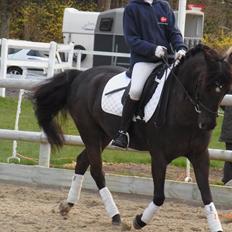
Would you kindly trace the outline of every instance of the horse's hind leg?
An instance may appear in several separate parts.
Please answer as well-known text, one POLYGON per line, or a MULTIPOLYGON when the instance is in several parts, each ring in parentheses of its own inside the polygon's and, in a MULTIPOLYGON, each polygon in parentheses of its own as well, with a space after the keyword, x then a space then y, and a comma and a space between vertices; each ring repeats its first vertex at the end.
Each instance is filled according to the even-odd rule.
POLYGON ((104 173, 102 169, 102 160, 101 155, 102 151, 105 147, 110 141, 110 138, 105 138, 101 140, 98 138, 102 138, 105 136, 101 134, 101 136, 94 136, 94 138, 90 139, 89 135, 87 140, 86 138, 85 142, 87 152, 90 165, 90 172, 99 190, 99 193, 101 197, 108 215, 112 218, 112 224, 116 225, 120 225, 121 224, 121 220, 119 212, 117 207, 109 190, 106 186, 104 173))
POLYGON ((165 177, 167 164, 166 160, 164 158, 163 154, 158 152, 151 152, 152 160, 152 172, 154 187, 154 193, 153 200, 147 207, 142 214, 136 216, 133 222, 133 225, 135 229, 141 229, 149 223, 157 212, 159 208, 163 203, 165 199, 164 190, 165 177))
POLYGON ((87 157, 86 149, 85 149, 77 156, 75 169, 75 173, 72 179, 72 183, 69 192, 68 197, 66 201, 61 203, 59 207, 60 212, 62 216, 67 216, 67 215, 75 203, 77 203, 80 197, 81 190, 82 186, 82 183, 84 178, 84 174, 89 166, 88 155, 87 157))
POLYGON ((75 174, 73 178, 66 205, 69 210, 70 210, 72 206, 79 198, 84 173, 90 165, 90 171, 91 175, 95 181, 98 188, 99 192, 108 214, 112 219, 112 224, 120 224, 121 220, 119 212, 111 194, 105 183, 105 177, 102 168, 102 161, 101 154, 104 149, 110 141, 110 139, 89 117, 88 121, 88 114, 85 114, 85 120, 82 121, 82 123, 76 123, 83 141, 86 147, 86 148, 77 159, 77 162, 75 170, 75 174), (87 124, 83 123, 86 122, 87 124))
POLYGON ((196 179, 199 189, 200 190, 202 199, 205 206, 205 211, 207 218, 209 227, 211 232, 218 232, 223 231, 222 228, 216 209, 213 202, 208 179, 209 177, 209 155, 207 150, 204 152, 200 153, 189 156, 189 158, 193 166, 196 179))

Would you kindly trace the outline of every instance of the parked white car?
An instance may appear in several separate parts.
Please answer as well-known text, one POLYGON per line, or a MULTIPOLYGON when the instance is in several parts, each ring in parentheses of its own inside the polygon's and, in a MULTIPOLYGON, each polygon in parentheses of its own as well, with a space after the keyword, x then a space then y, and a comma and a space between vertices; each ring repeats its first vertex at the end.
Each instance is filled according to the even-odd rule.
MULTIPOLYGON (((39 51, 30 49, 22 49, 8 55, 8 59, 13 60, 23 60, 27 61, 30 60, 44 62, 48 62, 48 56, 39 51)), ((7 71, 8 74, 21 75, 22 75, 23 71, 25 67, 15 66, 8 66, 7 71)), ((45 70, 40 69, 42 68, 28 68, 28 70, 33 70, 42 71, 44 72, 45 70)))

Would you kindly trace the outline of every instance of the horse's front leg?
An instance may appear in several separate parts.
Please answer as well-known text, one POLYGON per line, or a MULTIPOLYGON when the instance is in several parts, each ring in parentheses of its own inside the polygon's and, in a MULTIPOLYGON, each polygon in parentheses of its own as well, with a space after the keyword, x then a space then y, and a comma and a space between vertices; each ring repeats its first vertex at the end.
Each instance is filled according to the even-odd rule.
POLYGON ((149 223, 158 210, 160 206, 164 203, 165 197, 164 190, 165 178, 167 163, 163 155, 163 154, 157 152, 155 153, 151 153, 152 162, 151 166, 152 170, 152 174, 154 186, 154 193, 153 200, 147 207, 142 214, 136 216, 133 222, 133 225, 135 229, 141 229, 149 223))
POLYGON ((217 211, 213 202, 209 184, 209 158, 208 149, 200 154, 195 154, 189 157, 190 160, 193 166, 196 179, 199 189, 201 193, 202 200, 205 206, 205 211, 207 218, 209 227, 211 232, 218 232, 223 231, 217 211))

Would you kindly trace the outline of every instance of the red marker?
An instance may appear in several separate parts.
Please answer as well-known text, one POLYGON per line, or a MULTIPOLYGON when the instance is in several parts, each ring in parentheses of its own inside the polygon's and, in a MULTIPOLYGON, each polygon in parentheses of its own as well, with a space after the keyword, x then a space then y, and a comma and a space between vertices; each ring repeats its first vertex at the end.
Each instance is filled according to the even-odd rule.
POLYGON ((165 17, 163 15, 160 19, 160 22, 165 23, 169 20, 165 17))

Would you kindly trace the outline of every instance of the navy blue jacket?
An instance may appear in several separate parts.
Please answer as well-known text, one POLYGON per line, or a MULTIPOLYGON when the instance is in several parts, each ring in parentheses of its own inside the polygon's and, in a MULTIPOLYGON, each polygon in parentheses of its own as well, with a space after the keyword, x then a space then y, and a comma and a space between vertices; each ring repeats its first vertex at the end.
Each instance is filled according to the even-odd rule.
POLYGON ((168 2, 159 0, 154 0, 152 5, 141 0, 131 0, 125 8, 123 19, 123 26, 124 34, 126 42, 130 48, 131 56, 131 66, 138 62, 156 62, 158 59, 154 56, 157 45, 165 46, 168 50, 168 54, 172 54, 174 49, 177 51, 183 48, 187 49, 186 45, 184 44, 182 35, 175 25, 175 18, 174 13, 171 8, 168 2))

